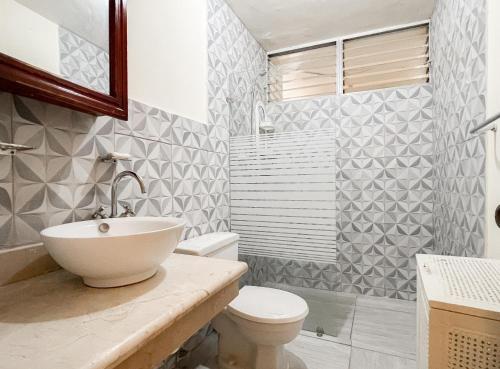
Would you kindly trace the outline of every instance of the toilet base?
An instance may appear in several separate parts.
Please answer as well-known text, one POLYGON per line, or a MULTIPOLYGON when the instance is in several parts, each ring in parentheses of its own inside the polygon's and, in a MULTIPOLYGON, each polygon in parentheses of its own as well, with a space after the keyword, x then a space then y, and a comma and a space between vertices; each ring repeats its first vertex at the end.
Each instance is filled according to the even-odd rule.
MULTIPOLYGON (((240 292, 239 296, 221 313, 213 321, 213 327, 219 334, 218 360, 222 369, 290 369, 290 354, 286 354, 285 345, 294 340, 299 334, 308 311, 307 303, 300 297, 288 292, 263 287, 245 286, 240 292), (255 304, 258 300, 261 304, 255 304)), ((300 365, 297 369, 302 369, 300 365)))
POLYGON ((285 350, 285 344, 291 342, 298 334, 302 325, 302 321, 294 323, 282 324, 261 324, 244 320, 225 311, 217 316, 213 321, 213 327, 219 333, 218 350, 218 361, 219 369, 305 369, 306 367, 300 359, 285 350))

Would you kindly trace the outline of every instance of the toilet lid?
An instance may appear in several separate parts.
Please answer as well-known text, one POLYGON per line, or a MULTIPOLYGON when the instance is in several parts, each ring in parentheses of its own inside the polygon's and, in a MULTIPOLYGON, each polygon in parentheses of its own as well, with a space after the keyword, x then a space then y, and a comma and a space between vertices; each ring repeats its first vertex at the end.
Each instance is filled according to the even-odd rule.
POLYGON ((309 312, 307 304, 304 299, 294 294, 285 291, 269 288, 250 286, 245 286, 240 291, 238 296, 227 307, 228 311, 242 318, 256 322, 269 323, 289 323, 299 321, 305 318, 309 312))

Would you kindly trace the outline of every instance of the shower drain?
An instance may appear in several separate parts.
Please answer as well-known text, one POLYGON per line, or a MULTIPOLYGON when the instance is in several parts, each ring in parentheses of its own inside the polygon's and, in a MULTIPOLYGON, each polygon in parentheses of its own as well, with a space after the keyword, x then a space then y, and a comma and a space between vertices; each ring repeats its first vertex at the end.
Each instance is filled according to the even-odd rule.
POLYGON ((324 334, 325 333, 323 328, 319 326, 317 327, 316 328, 316 334, 318 337, 322 337, 324 334))

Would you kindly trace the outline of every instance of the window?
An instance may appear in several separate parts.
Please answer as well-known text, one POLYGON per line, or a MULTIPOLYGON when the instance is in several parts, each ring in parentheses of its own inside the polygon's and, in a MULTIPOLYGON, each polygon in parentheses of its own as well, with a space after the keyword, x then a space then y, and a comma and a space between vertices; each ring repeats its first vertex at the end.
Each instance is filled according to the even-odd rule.
POLYGON ((312 48, 297 50, 290 52, 275 54, 269 56, 269 88, 268 93, 270 101, 281 101, 323 95, 335 94, 337 89, 336 84, 336 56, 337 54, 336 45, 333 43, 312 48))
POLYGON ((427 25, 343 41, 343 67, 344 93, 394 87, 429 82, 428 25, 427 25))
POLYGON ((269 55, 268 74, 269 81, 268 92, 269 101, 283 101, 325 95, 363 91, 425 83, 429 82, 429 28, 426 24, 419 26, 354 38, 339 40, 335 43, 325 44, 307 48, 269 55), (337 56, 340 60, 337 66, 337 56))

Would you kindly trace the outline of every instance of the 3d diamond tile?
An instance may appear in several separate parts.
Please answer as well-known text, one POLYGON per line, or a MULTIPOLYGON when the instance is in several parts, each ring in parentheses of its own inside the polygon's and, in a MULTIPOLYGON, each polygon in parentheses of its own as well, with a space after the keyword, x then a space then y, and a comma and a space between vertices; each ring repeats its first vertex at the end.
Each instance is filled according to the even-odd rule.
POLYGON ((252 130, 251 121, 252 111, 252 103, 257 100, 266 101, 264 86, 267 81, 259 75, 267 71, 267 54, 252 36, 226 3, 222 0, 208 0, 208 95, 209 125, 218 127, 221 134, 218 138, 224 140, 224 136, 229 135, 233 136, 250 134, 252 130), (229 96, 231 103, 227 100, 229 96))
POLYGON ((77 35, 59 26, 60 71, 62 76, 71 81, 94 90, 108 94, 110 89, 110 76, 109 72, 110 66, 109 56, 108 52, 77 35))
POLYGON ((453 255, 482 256, 484 247, 485 169, 485 143, 483 137, 472 137, 468 131, 485 119, 486 67, 486 44, 485 40, 486 28, 486 1, 476 0, 471 2, 455 1, 438 1, 432 23, 431 54, 433 60, 432 77, 434 85, 434 114, 435 140, 433 201, 434 205, 434 252, 453 255))

